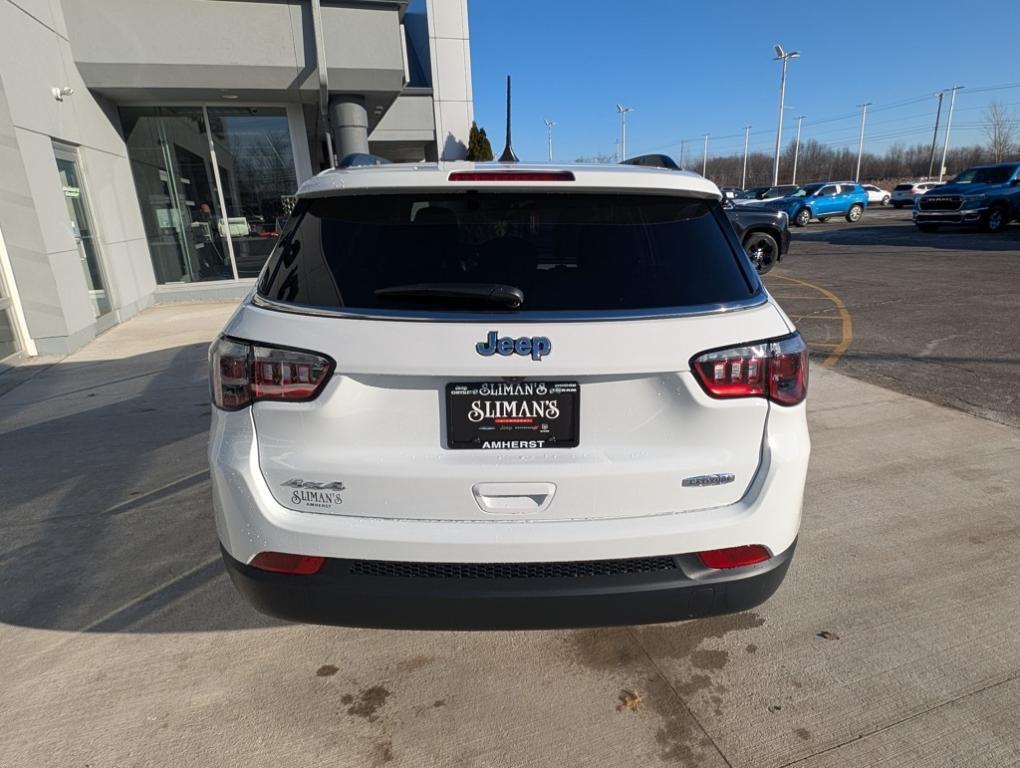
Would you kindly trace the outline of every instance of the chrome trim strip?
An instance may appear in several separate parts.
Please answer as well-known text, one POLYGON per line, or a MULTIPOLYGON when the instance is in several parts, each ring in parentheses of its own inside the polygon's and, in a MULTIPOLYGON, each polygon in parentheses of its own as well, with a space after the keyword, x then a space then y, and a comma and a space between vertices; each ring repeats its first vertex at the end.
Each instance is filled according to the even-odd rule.
POLYGON ((749 298, 734 302, 678 307, 637 310, 541 312, 507 312, 499 313, 404 311, 365 309, 347 309, 289 303, 269 299, 254 292, 250 304, 265 309, 300 315, 336 318, 414 322, 505 322, 519 323, 542 322, 595 322, 686 317, 718 314, 761 306, 768 303, 768 295, 759 283, 758 291, 749 298))

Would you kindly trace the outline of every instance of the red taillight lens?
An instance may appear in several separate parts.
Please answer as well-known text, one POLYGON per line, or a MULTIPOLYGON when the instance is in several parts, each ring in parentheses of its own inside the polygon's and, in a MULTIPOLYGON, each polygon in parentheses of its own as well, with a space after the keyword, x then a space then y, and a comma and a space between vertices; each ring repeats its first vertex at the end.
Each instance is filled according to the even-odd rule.
POLYGON ((448 180, 452 182, 570 182, 575 180, 574 174, 569 171, 526 171, 497 170, 493 171, 454 171, 449 174, 448 180))
POLYGON ((705 551, 697 554, 706 567, 714 569, 729 569, 758 564, 771 558, 769 550, 761 545, 742 546, 705 551))
POLYGON ((210 363, 212 398, 217 406, 226 410, 236 410, 261 400, 298 402, 311 400, 319 394, 333 370, 333 361, 327 357, 304 351, 253 344, 221 336, 210 348, 210 363))
POLYGON ((311 575, 317 573, 325 563, 325 558, 316 556, 309 556, 275 552, 260 552, 250 563, 251 567, 270 572, 294 575, 311 575))
POLYGON ((807 347, 798 333, 772 341, 764 341, 727 349, 712 351, 700 354, 691 361, 691 367, 698 381, 709 395, 716 398, 765 397, 781 405, 794 405, 803 401, 807 393, 808 369, 807 347))
POLYGON ((770 344, 769 385, 769 398, 776 403, 784 405, 796 405, 805 399, 807 391, 809 365, 807 347, 799 333, 789 337, 775 341, 770 344))

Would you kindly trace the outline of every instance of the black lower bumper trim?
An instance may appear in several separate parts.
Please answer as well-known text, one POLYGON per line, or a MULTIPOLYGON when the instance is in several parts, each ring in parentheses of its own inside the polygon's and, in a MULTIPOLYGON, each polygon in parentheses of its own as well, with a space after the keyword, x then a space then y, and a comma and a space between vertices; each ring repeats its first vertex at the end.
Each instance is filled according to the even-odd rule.
POLYGON ((633 568, 607 568, 601 560, 598 567, 564 567, 570 564, 551 564, 508 571, 490 563, 491 571, 457 564, 436 564, 421 576, 422 568, 367 568, 363 565, 380 561, 328 559, 319 574, 295 576, 266 572, 243 564, 221 550, 233 584, 254 607, 265 614, 295 622, 376 628, 453 630, 573 628, 669 622, 747 610, 763 603, 778 589, 792 560, 796 542, 785 551, 759 565, 724 571, 709 571, 692 554, 669 557, 675 567, 633 568), (460 575, 485 572, 485 578, 460 575))

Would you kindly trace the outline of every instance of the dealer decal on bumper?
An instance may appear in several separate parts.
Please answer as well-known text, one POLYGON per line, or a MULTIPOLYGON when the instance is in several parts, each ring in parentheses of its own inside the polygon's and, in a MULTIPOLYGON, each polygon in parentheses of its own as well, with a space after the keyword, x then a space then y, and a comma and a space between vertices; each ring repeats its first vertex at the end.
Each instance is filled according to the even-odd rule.
POLYGON ((299 478, 292 478, 281 485, 293 489, 289 501, 297 507, 313 510, 330 510, 343 503, 341 492, 345 490, 344 484, 339 481, 326 482, 306 481, 299 478))

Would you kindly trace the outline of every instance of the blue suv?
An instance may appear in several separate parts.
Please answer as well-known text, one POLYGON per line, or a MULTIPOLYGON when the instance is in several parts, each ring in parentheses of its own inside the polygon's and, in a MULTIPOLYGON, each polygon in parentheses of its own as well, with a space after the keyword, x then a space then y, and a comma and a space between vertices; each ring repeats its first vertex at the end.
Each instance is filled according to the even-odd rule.
POLYGON ((1005 228, 1011 219, 1020 218, 1020 161, 1000 164, 976 166, 963 171, 951 181, 916 198, 914 204, 913 221, 921 232, 933 232, 943 225, 970 226, 979 226, 987 232, 998 232, 1005 228))
POLYGON ((867 192, 858 184, 847 182, 819 182, 802 186, 789 196, 765 203, 765 207, 787 212, 791 222, 800 227, 806 226, 813 218, 822 221, 835 216, 843 216, 850 223, 859 221, 868 202, 867 192))

